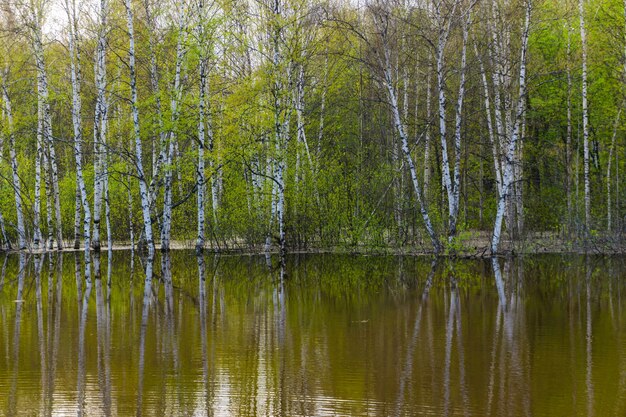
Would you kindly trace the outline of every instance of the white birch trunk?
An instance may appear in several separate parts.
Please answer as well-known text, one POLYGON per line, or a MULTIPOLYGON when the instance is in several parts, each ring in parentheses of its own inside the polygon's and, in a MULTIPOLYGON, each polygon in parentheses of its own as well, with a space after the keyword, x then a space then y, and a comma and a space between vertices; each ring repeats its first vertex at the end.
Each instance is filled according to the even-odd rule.
POLYGON ((489 26, 492 37, 491 58, 493 63, 492 78, 494 93, 494 115, 496 132, 498 149, 498 163, 500 166, 500 172, 503 173, 505 164, 503 152, 506 147, 507 139, 507 135, 502 114, 507 110, 503 110, 503 106, 501 97, 502 95, 504 66, 504 57, 501 50, 499 33, 496 25, 497 19, 497 15, 496 11, 497 5, 496 1, 492 1, 492 21, 489 26))
POLYGON ((486 74, 483 61, 480 56, 475 43, 474 45, 474 51, 479 63, 480 68, 484 102, 487 124, 489 138, 491 145, 497 189, 497 196, 502 195, 502 179, 500 157, 500 153, 498 147, 498 141, 496 137, 497 132, 494 132, 493 122, 491 113, 492 113, 490 98, 489 88, 486 74))
POLYGON ((611 232, 612 228, 612 216, 611 185, 611 178, 612 162, 615 145, 620 118, 623 104, 622 104, 619 109, 615 120, 614 125, 607 166, 607 173, 606 177, 607 189, 607 232, 611 232))
POLYGON ((524 229, 523 194, 523 147, 525 138, 526 122, 525 109, 522 117, 518 143, 516 148, 514 177, 515 195, 515 215, 517 222, 517 232, 518 236, 522 234, 524 229))
POLYGON ((475 2, 472 2, 467 11, 467 17, 464 19, 463 26, 460 77, 459 88, 456 108, 455 125, 455 152, 454 175, 452 186, 453 188, 451 210, 450 214, 448 238, 451 240, 456 236, 457 230, 457 225, 460 202, 460 179, 461 157, 461 142, 462 114, 463 104, 465 96, 466 70, 466 66, 467 46, 469 30, 471 23, 471 14, 475 2))
POLYGON ((423 186, 424 199, 428 201, 430 177, 430 159, 431 137, 432 115, 432 109, 431 104, 432 100, 431 85, 431 72, 429 67, 426 84, 426 114, 427 124, 425 130, 424 159, 423 186))
POLYGON ((286 69, 280 68, 284 63, 281 49, 283 25, 279 21, 282 17, 281 0, 273 0, 270 12, 272 21, 272 31, 270 41, 272 45, 272 71, 273 83, 272 87, 274 119, 275 154, 273 164, 272 204, 268 234, 266 238, 265 250, 269 251, 271 244, 271 231, 274 218, 278 221, 279 233, 279 245, 281 260, 283 262, 286 249, 284 221, 285 193, 284 175, 286 167, 286 152, 289 136, 289 127, 288 94, 291 81, 291 63, 287 64, 286 69), (282 77, 286 71, 287 82, 285 87, 282 77))
POLYGON ((45 190, 46 198, 46 215, 47 237, 46 244, 48 249, 52 250, 54 246, 54 242, 52 220, 52 200, 53 200, 51 191, 50 168, 49 160, 47 154, 44 149, 43 157, 44 175, 45 190))
POLYGON ((175 75, 173 89, 173 96, 171 102, 171 123, 172 127, 168 133, 168 150, 166 162, 165 183, 161 237, 161 250, 166 251, 170 249, 171 226, 172 214, 172 192, 173 159, 176 147, 176 135, 175 130, 178 119, 179 111, 179 104, 182 97, 181 76, 183 61, 184 49, 183 45, 186 38, 184 28, 185 12, 180 4, 179 17, 179 29, 176 53, 175 75))
POLYGON ((589 116, 587 96, 588 83, 587 76, 587 46, 584 7, 584 0, 579 0, 578 3, 580 23, 580 28, 582 56, 582 72, 581 76, 582 92, 582 109, 583 131, 583 142, 584 186, 585 216, 585 239, 589 236, 590 229, 591 215, 590 178, 589 159, 590 155, 589 150, 589 116))
POLYGON ((15 140, 13 116, 11 103, 6 82, 8 71, 5 71, 3 79, 2 92, 5 114, 7 119, 9 143, 9 148, 12 176, 12 183, 15 199, 17 222, 18 244, 20 250, 27 249, 26 238, 26 234, 23 210, 23 200, 21 190, 21 184, 19 176, 17 158, 15 147, 15 140))
POLYGON ((512 134, 506 150, 506 154, 502 193, 498 199, 498 204, 491 245, 491 251, 493 254, 497 253, 500 240, 503 219, 506 205, 510 197, 513 182, 516 145, 520 132, 520 120, 522 119, 525 107, 526 89, 526 59, 529 33, 530 29, 531 7, 530 0, 526 2, 525 20, 522 35, 522 39, 519 74, 519 95, 516 110, 516 117, 512 134))
POLYGON ((75 202, 74 225, 74 242, 73 249, 80 249, 81 231, 81 207, 80 194, 80 190, 78 186, 78 182, 76 182, 75 191, 75 202))
POLYGON ((4 218, 1 212, 0 213, 0 232, 2 236, 3 241, 1 243, 0 241, 0 249, 2 249, 3 248, 2 243, 3 242, 10 251, 11 247, 11 244, 7 237, 6 232, 4 218))
MULTIPOLYGON (((4 248, 2 247, 3 242, 5 244, 7 249, 11 250, 11 243, 7 237, 6 233, 4 217, 1 211, 0 212, 0 235, 2 236, 2 240, 0 243, 0 249, 4 248)), ((4 136, 1 132, 0 135, 0 155, 4 155, 4 136)))
MULTIPOLYGON (((152 92, 155 97, 156 116, 157 120, 159 141, 157 154, 153 138, 151 146, 152 150, 152 177, 149 186, 149 192, 151 209, 156 210, 156 204, 158 189, 162 183, 160 177, 162 165, 166 162, 167 150, 167 136, 164 125, 164 120, 162 112, 161 96, 159 82, 159 75, 156 54, 156 47, 157 41, 155 37, 156 26, 155 19, 148 0, 144 0, 144 5, 146 16, 148 35, 148 42, 150 58, 150 83, 152 92)), ((158 217, 155 218, 159 221, 158 217)))
POLYGON ((74 2, 72 1, 71 8, 68 0, 66 0, 66 8, 68 16, 69 26, 69 42, 70 62, 72 89, 72 118, 74 138, 73 147, 74 158, 76 166, 77 195, 84 213, 83 220, 83 231, 85 242, 85 250, 87 255, 91 246, 91 212, 88 201, 83 172, 82 158, 83 160, 82 148, 83 136, 81 114, 82 109, 81 92, 81 81, 80 56, 78 44, 77 19, 74 2))
POLYGON ((111 217, 110 201, 109 190, 109 185, 108 174, 104 180, 104 193, 105 209, 105 213, 107 236, 107 248, 109 252, 109 257, 112 250, 112 240, 111 217))
POLYGON ((440 253, 442 249, 441 244, 430 219, 427 208, 423 201, 422 194, 414 162, 410 151, 408 139, 406 135, 404 126, 402 122, 395 89, 393 85, 387 47, 385 44, 384 49, 384 80, 392 109, 395 125, 402 144, 402 150, 409 169, 418 206, 420 211, 428 234, 436 254, 440 253))
MULTIPOLYGON (((198 135, 198 154, 196 180, 197 194, 197 229, 196 252, 201 253, 204 247, 205 241, 205 192, 206 188, 205 169, 205 158, 204 151, 206 143, 205 132, 205 122, 206 118, 205 111, 206 89, 207 79, 207 59, 204 55, 200 57, 199 70, 200 85, 199 88, 199 112, 198 135)), ((200 40, 203 41, 203 21, 199 24, 200 40)), ((204 18, 202 11, 204 0, 200 0, 200 18, 204 18)))
POLYGON ((41 164, 43 156, 43 136, 41 118, 41 104, 38 102, 38 123, 36 140, 37 142, 37 148, 35 158, 35 182, 33 216, 34 214, 34 221, 33 228, 34 226, 33 246, 35 250, 39 250, 39 245, 42 244, 41 219, 41 164))
MULTIPOLYGON (((54 145, 54 140, 52 136, 51 115, 49 102, 48 81, 44 58, 44 53, 42 40, 41 25, 40 19, 37 18, 36 12, 33 8, 32 25, 32 40, 35 57, 35 61, 37 73, 37 87, 38 101, 40 105, 42 129, 42 151, 45 155, 44 147, 47 151, 50 170, 55 213, 57 249, 63 249, 62 234, 62 228, 60 202, 58 179, 58 170, 54 145)), ((46 204, 52 204, 49 200, 46 204)))
POLYGON ((108 0, 100 0, 99 21, 98 39, 96 49, 95 56, 94 74, 97 93, 94 122, 94 153, 95 157, 94 166, 94 186, 93 235, 92 246, 95 251, 99 251, 101 246, 101 217, 103 198, 107 174, 106 139, 107 120, 106 85, 106 39, 108 8, 108 0))
MULTIPOLYGON (((451 223, 451 216, 453 212, 453 207, 454 201, 452 183, 449 162, 449 156, 447 146, 446 100, 445 90, 444 65, 444 50, 447 42, 449 25, 445 25, 440 21, 440 26, 438 42, 436 49, 437 90, 438 94, 439 128, 441 152, 442 160, 441 159, 442 181, 447 194, 448 205, 449 223, 451 223)), ((438 21, 441 19, 439 9, 437 6, 438 21)))
POLYGON ((127 14, 127 24, 129 36, 129 64, 130 76, 131 98, 131 107, 133 119, 133 130, 135 142, 135 165, 139 182, 141 203, 144 228, 144 234, 148 250, 149 260, 149 266, 154 256, 154 244, 152 230, 152 222, 150 214, 150 202, 148 192, 148 187, 143 166, 142 146, 140 132, 137 91, 136 69, 135 56, 135 41, 132 6, 130 0, 124 0, 124 4, 127 14))

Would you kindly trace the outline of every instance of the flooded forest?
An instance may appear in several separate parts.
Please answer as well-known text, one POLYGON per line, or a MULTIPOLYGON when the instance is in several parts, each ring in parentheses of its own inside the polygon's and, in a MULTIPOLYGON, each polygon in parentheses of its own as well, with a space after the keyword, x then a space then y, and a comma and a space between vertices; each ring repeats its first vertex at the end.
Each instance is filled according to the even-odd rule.
POLYGON ((486 0, 356 0, 348 2, 329 0, 4 0, 0 12, 0 241, 4 249, 100 248, 104 246, 179 247, 283 252, 314 249, 395 250, 442 254, 469 251, 481 256, 509 251, 621 251, 625 212, 623 176, 626 149, 623 112, 626 75, 626 6, 619 1, 593 0, 486 0))
POLYGON ((626 416, 626 188, 623 184, 626 157, 626 0, 0 0, 0 415, 15 415, 422 416, 626 416))

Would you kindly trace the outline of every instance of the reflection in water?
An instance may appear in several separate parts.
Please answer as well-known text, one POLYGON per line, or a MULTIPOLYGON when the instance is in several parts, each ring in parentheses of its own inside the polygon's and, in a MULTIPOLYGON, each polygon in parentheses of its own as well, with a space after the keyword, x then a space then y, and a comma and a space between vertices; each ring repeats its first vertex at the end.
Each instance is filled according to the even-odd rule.
POLYGON ((144 293, 143 297, 141 321, 139 340, 139 354, 138 373, 137 396, 137 400, 136 415, 140 416, 143 412, 144 368, 145 364, 145 352, 146 334, 151 295, 152 293, 153 267, 153 263, 154 261, 152 257, 148 257, 145 264, 145 270, 144 293))
MULTIPOLYGON (((88 305, 90 297, 92 285, 90 263, 86 261, 85 276, 85 290, 82 295, 82 299, 79 305, 79 319, 78 342, 78 347, 77 384, 77 413, 80 417, 85 414, 86 398, 86 381, 85 336, 88 313, 88 305)), ((94 253, 94 276, 96 281, 100 282, 100 253, 94 253)))
POLYGON ((262 257, 198 256, 179 251, 130 264, 130 253, 110 252, 84 259, 82 254, 10 255, 2 265, 0 280, 0 400, 0 410, 7 415, 189 415, 491 415, 495 416, 618 415, 626 414, 626 353, 622 296, 626 266, 622 258, 548 257, 493 259, 488 262, 464 260, 442 266, 423 258, 314 255, 288 257, 285 265, 262 257), (62 260, 74 255, 74 263, 62 260))
POLYGON ((520 410, 520 415, 532 415, 528 388, 529 384, 529 370, 531 366, 529 362, 526 329, 523 287, 523 272, 521 263, 514 265, 513 258, 506 258, 504 262, 504 275, 501 271, 499 259, 493 257, 492 264, 499 302, 496 311, 495 329, 492 340, 487 401, 487 414, 491 413, 494 406, 494 401, 497 401, 497 415, 503 415, 513 405, 520 410), (496 378, 499 382, 498 391, 495 391, 496 378), (518 273, 516 278, 515 267, 518 273))
POLYGON ((20 342, 21 330, 21 320, 23 304, 24 302, 23 297, 26 262, 26 253, 19 253, 19 263, 17 277, 17 293, 15 299, 15 315, 14 324, 12 362, 12 368, 10 387, 7 404, 7 411, 6 415, 16 415, 17 411, 17 386, 19 371, 20 342))
POLYGON ((410 378, 413 368, 413 358, 416 348, 417 341, 420 331, 422 316, 422 312, 424 305, 427 302, 429 293, 436 270, 437 266, 437 260, 436 258, 432 261, 430 271, 427 278, 416 315, 411 338, 405 354, 406 360, 400 376, 400 381, 396 403, 396 407, 394 415, 398 416, 403 414, 402 413, 405 397, 405 391, 408 380, 410 378))
POLYGON ((594 391, 592 369, 592 340, 593 332, 592 327, 591 304, 591 286, 592 268, 590 264, 590 255, 585 255, 585 264, 586 276, 585 280, 586 288, 585 295, 586 293, 586 379, 587 401, 587 416, 593 416, 594 391))

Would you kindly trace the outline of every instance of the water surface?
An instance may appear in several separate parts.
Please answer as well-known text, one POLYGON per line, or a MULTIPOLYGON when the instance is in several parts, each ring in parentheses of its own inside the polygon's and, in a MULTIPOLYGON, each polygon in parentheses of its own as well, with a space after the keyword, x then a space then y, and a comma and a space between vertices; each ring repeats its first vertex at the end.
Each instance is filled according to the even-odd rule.
POLYGON ((83 254, 13 255, 0 259, 0 415, 350 415, 622 416, 626 414, 626 313, 624 304, 626 257, 540 256, 510 259, 432 263, 428 258, 327 255, 290 256, 284 269, 260 256, 206 256, 198 259, 192 252, 178 251, 150 262, 124 251, 92 260, 87 274, 83 254))

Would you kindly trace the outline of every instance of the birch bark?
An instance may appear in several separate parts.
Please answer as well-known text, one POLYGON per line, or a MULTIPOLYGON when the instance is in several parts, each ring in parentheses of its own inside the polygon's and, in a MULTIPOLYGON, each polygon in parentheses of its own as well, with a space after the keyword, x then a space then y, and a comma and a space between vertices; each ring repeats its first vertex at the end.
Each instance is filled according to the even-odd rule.
POLYGON ((607 232, 611 232, 612 228, 612 211, 611 188, 611 178, 612 162, 613 156, 616 140, 619 123, 622 110, 623 104, 619 108, 614 124, 612 137, 607 164, 607 173, 606 177, 607 191, 607 232))
POLYGON ((133 131, 135 142, 135 163, 140 189, 140 197, 144 227, 144 232, 149 258, 149 266, 154 256, 154 244, 152 230, 152 222, 150 214, 150 203, 147 184, 143 166, 142 147, 140 131, 137 90, 135 48, 135 39, 133 19, 133 14, 131 0, 124 0, 124 4, 127 16, 127 25, 129 37, 129 64, 130 76, 131 98, 131 106, 133 121, 133 131))
POLYGON ((583 154, 584 176, 584 190, 585 212, 585 238, 589 237, 591 217, 590 177, 589 158, 590 158, 589 145, 589 116, 587 94, 588 87, 587 72, 587 49, 586 30, 584 8, 584 0, 579 0, 578 4, 580 23, 581 46, 582 58, 582 72, 581 76, 582 92, 582 110, 583 132, 583 154))
POLYGON ((98 39, 97 43, 94 70, 94 74, 97 93, 94 122, 94 153, 95 157, 94 168, 94 188, 93 233, 92 246, 95 251, 99 251, 101 246, 101 215, 107 172, 107 160, 106 141, 107 119, 106 78, 106 38, 108 10, 108 0, 100 0, 99 21, 98 39))
POLYGON ((173 95, 170 106, 171 108, 171 128, 168 133, 168 150, 166 162, 164 199, 161 236, 161 250, 166 251, 170 249, 171 226, 172 214, 172 192, 173 159, 176 147, 176 124, 178 120, 179 112, 179 104, 182 97, 181 76, 184 54, 185 53, 184 44, 186 39, 185 24, 185 14, 182 4, 179 7, 179 17, 178 38, 176 50, 176 54, 175 75, 173 89, 173 95))
MULTIPOLYGON (((201 253, 204 247, 205 241, 205 194, 206 184, 205 173, 205 158, 204 151, 206 143, 205 140, 205 119, 206 121, 205 109, 207 74, 207 65, 206 58, 204 55, 200 57, 199 70, 199 104, 198 143, 198 153, 196 179, 197 195, 197 229, 196 252, 201 253)), ((199 25, 200 39, 203 39, 202 21, 199 25)), ((200 0, 200 16, 203 17, 203 0, 200 0)))
POLYGON ((80 51, 78 45, 78 28, 76 12, 74 1, 70 5, 69 0, 66 0, 66 8, 68 16, 69 26, 69 41, 70 63, 72 90, 72 118, 74 137, 73 148, 77 179, 78 197, 84 213, 83 220, 83 231, 85 243, 85 248, 86 254, 90 250, 91 244, 91 212, 88 201, 84 178, 82 161, 83 157, 82 147, 83 137, 81 113, 82 109, 81 88, 80 51))
MULTIPOLYGON (((62 235, 62 229, 57 160, 54 145, 54 139, 52 135, 51 116, 50 110, 48 80, 45 63, 42 36, 41 11, 37 10, 33 7, 31 11, 32 15, 31 30, 32 44, 35 56, 35 61, 37 73, 37 93, 41 111, 42 135, 42 153, 49 158, 49 164, 51 177, 56 225, 56 233, 57 247, 59 250, 63 248, 62 235)), ((48 200, 47 204, 52 203, 48 200)))
POLYGON ((520 133, 520 122, 523 116, 526 96, 526 63, 528 40, 530 29, 531 10, 532 10, 531 0, 527 0, 525 10, 525 19, 522 34, 522 39, 519 74, 519 94, 516 109, 515 121, 513 124, 513 131, 506 151, 502 193, 498 199, 498 204, 491 245, 491 251, 494 255, 498 250, 500 239, 503 219, 506 205, 510 197, 514 174, 515 155, 517 143, 520 133))
POLYGON ((15 139, 13 115, 11 101, 8 92, 7 82, 8 70, 5 70, 3 75, 2 84, 2 94, 4 105, 5 114, 7 119, 9 143, 9 148, 12 176, 12 184, 14 192, 15 200, 17 222, 18 244, 20 250, 24 250, 27 248, 26 239, 26 234, 23 209, 23 200, 21 190, 21 184, 18 171, 17 157, 15 147, 15 139))
POLYGON ((435 254, 439 254, 443 249, 430 218, 427 207, 423 200, 421 187, 420 186, 416 168, 412 158, 407 135, 401 116, 397 97, 397 93, 393 83, 392 72, 390 61, 388 41, 388 35, 386 31, 387 24, 383 21, 384 17, 379 16, 374 17, 382 38, 382 50, 380 60, 383 71, 383 81, 387 91, 390 104, 396 129, 402 145, 402 151, 409 169, 410 174, 413 185, 416 201, 432 244, 435 254))

